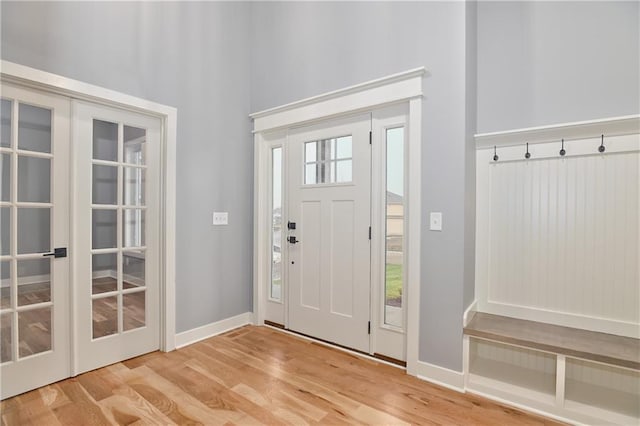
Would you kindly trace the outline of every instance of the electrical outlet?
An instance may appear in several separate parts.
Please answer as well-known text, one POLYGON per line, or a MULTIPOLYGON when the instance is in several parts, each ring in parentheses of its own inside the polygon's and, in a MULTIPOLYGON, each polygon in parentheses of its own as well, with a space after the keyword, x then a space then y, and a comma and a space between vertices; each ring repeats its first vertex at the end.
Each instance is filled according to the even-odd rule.
POLYGON ((228 212, 213 212, 213 225, 228 225, 228 212))

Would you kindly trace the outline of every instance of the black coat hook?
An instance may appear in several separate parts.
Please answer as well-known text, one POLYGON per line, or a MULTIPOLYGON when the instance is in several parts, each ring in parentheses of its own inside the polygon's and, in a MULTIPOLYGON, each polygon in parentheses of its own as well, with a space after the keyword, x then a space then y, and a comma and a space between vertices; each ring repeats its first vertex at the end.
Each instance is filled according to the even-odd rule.
POLYGON ((564 139, 562 139, 562 143, 561 150, 559 152, 560 156, 565 156, 566 152, 566 150, 564 148, 564 139))
POLYGON ((598 148, 598 151, 601 153, 605 152, 606 149, 604 145, 604 136, 602 133, 601 138, 601 144, 598 148))
POLYGON ((498 161, 499 157, 497 154, 496 146, 494 146, 494 154, 493 159, 494 161, 498 161))
POLYGON ((526 143, 526 148, 525 159, 529 159, 531 156, 531 155, 528 148, 528 143, 526 143))

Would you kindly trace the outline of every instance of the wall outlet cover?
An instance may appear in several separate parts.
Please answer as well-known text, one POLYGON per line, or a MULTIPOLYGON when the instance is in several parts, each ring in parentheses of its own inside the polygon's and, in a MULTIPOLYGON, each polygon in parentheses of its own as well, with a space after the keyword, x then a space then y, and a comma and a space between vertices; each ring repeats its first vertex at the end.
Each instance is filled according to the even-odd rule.
POLYGON ((440 212, 431 212, 430 215, 430 230, 435 231, 442 231, 442 213, 440 212))

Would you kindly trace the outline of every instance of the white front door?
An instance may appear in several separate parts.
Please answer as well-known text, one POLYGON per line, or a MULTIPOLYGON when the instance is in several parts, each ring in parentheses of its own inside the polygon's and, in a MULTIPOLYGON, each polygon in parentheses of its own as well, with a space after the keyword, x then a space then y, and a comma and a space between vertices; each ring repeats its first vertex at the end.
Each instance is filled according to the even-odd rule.
POLYGON ((161 123, 160 119, 123 110, 74 101, 74 139, 76 175, 74 223, 77 231, 74 237, 77 264, 74 279, 76 285, 75 316, 75 331, 77 339, 77 353, 74 373, 79 373, 159 349, 159 314, 160 182, 160 149, 161 123))
POLYGON ((289 207, 288 214, 290 224, 284 244, 288 245, 289 291, 289 328, 301 333, 369 353, 370 287, 370 229, 371 147, 370 142, 371 114, 364 115, 336 120, 319 125, 292 130, 289 135, 288 148, 289 177, 288 182, 289 207))
POLYGON ((3 399, 67 377, 70 373, 68 315, 69 281, 69 258, 65 256, 69 243, 69 124, 70 104, 69 99, 28 90, 3 83, 1 90, 0 172, 1 176, 0 223, 1 252, 0 257, 0 397, 3 399), (54 248, 58 255, 53 256, 54 248))

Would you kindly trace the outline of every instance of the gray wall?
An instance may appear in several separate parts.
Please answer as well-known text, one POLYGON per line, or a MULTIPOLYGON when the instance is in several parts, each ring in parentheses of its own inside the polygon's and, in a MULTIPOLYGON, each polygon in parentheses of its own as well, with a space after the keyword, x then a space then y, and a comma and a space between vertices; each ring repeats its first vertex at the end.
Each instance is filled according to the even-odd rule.
MULTIPOLYGON (((424 79, 423 154, 423 230, 422 259, 420 360, 460 371, 462 367, 462 331, 463 297, 465 277, 470 284, 465 287, 473 293, 473 275, 467 275, 474 260, 465 261, 465 234, 473 233, 473 220, 465 220, 465 215, 473 214, 472 198, 465 191, 465 183, 475 172, 466 158, 469 151, 467 135, 474 133, 475 119, 467 120, 465 106, 468 95, 474 105, 473 91, 466 92, 466 8, 464 3, 434 2, 385 2, 255 3, 252 8, 252 21, 255 29, 252 40, 251 109, 255 111, 421 66, 429 69, 429 75, 424 79), (443 211, 444 232, 430 232, 425 228, 429 211, 443 211)), ((473 61, 475 46, 469 52, 469 59, 473 61)))
POLYGON ((249 105, 250 35, 248 3, 16 3, 2 1, 1 6, 1 58, 173 106, 178 108, 177 191, 177 331, 182 331, 252 310, 251 271, 252 247, 252 140, 250 136, 249 105), (228 211, 230 224, 226 227, 211 227, 213 210, 228 211))
POLYGON ((478 6, 478 132, 486 132, 640 113, 640 65, 639 2, 610 2, 480 2, 478 6))

